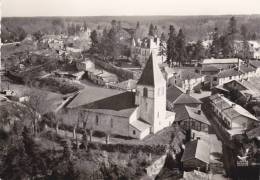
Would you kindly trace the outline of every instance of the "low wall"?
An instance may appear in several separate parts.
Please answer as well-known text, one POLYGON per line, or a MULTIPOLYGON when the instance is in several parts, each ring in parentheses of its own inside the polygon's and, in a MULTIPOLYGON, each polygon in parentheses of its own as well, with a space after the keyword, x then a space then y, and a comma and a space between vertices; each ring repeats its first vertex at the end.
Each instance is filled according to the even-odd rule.
POLYGON ((137 76, 134 72, 124 69, 120 68, 105 62, 102 60, 95 58, 95 63, 96 65, 101 67, 108 71, 117 75, 120 79, 120 80, 137 79, 138 77, 137 78, 138 74, 137 76))

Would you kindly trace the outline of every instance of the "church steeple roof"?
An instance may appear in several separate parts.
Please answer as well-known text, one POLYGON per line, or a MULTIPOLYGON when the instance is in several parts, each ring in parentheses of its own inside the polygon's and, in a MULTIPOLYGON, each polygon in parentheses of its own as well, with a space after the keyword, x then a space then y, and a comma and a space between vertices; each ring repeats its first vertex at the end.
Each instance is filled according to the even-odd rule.
POLYGON ((151 54, 144 68, 140 78, 137 84, 140 85, 155 86, 158 84, 160 84, 165 83, 165 79, 164 79, 161 71, 157 63, 154 59, 152 53, 151 54))

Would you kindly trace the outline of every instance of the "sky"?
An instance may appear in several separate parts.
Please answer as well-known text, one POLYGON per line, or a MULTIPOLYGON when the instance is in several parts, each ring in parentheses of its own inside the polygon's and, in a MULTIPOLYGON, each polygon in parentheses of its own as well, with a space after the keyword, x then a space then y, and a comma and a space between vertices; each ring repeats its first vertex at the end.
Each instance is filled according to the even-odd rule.
POLYGON ((2 0, 2 16, 14 17, 35 16, 96 16, 109 15, 113 16, 128 15, 215 15, 230 14, 234 15, 241 14, 260 14, 260 0, 2 0))

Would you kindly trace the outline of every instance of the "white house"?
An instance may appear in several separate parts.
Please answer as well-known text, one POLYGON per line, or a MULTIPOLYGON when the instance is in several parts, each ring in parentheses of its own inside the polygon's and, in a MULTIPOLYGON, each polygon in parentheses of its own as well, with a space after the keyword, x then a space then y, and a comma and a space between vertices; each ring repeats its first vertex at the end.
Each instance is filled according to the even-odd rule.
POLYGON ((95 87, 88 87, 84 92, 80 93, 65 107, 65 111, 70 112, 75 112, 75 119, 65 115, 63 116, 68 120, 64 120, 71 124, 72 121, 77 122, 79 118, 81 119, 79 124, 91 130, 97 131, 140 139, 142 139, 151 133, 154 134, 166 127, 171 126, 175 117, 175 113, 166 111, 166 82, 156 62, 151 55, 147 63, 137 84, 136 93, 132 92, 123 92, 116 90, 99 88, 91 89, 95 87))

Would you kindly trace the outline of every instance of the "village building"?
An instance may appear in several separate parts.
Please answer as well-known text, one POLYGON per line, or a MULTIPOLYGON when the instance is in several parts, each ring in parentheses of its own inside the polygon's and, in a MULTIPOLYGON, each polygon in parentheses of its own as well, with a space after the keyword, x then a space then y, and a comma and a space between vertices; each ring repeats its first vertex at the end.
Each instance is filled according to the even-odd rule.
POLYGON ((219 69, 229 69, 233 67, 238 66, 238 64, 244 62, 240 59, 236 58, 220 59, 210 58, 212 59, 204 59, 201 64, 202 67, 210 66, 214 66, 218 68, 219 69))
POLYGON ((182 156, 181 161, 183 165, 183 169, 186 171, 200 170, 201 171, 206 172, 209 170, 210 156, 210 147, 208 143, 202 140, 198 139, 198 140, 191 141, 185 144, 185 147, 184 152, 182 156))
POLYGON ((114 84, 118 83, 118 79, 117 75, 113 74, 102 69, 90 68, 86 70, 86 72, 85 77, 94 83, 98 85, 103 86, 109 87, 110 84, 114 84))
POLYGON ((132 92, 124 92, 116 90, 90 87, 76 96, 64 107, 64 111, 71 112, 75 115, 74 118, 67 116, 67 120, 63 120, 69 123, 72 121, 77 122, 81 119, 79 125, 91 130, 104 132, 107 134, 112 134, 129 137, 140 139, 142 139, 150 134, 154 134, 166 127, 171 126, 175 117, 175 113, 166 111, 166 83, 156 61, 154 61, 152 55, 151 55, 147 63, 137 84, 136 93, 132 92))
POLYGON ((240 134, 244 132, 246 130, 251 128, 255 126, 259 123, 259 120, 249 112, 245 109, 239 105, 232 102, 221 94, 215 94, 210 97, 210 102, 212 106, 213 110, 217 116, 221 119, 224 124, 226 129, 231 131, 228 132, 232 135, 239 134, 240 134))
POLYGON ((120 82, 116 84, 109 84, 109 88, 112 88, 121 90, 130 91, 134 91, 132 92, 136 91, 137 83, 137 81, 132 79, 127 80, 122 82, 120 82))
POLYGON ((235 80, 241 80, 243 76, 243 74, 239 69, 238 67, 234 67, 236 68, 226 69, 221 71, 217 74, 212 76, 211 83, 211 87, 214 86, 221 85, 230 81, 235 80))
POLYGON ((161 61, 164 61, 161 56, 158 56, 160 45, 160 38, 151 36, 144 38, 142 41, 138 40, 132 39, 131 48, 131 57, 132 59, 136 59, 141 65, 144 65, 149 58, 149 57, 151 53, 153 54, 155 59, 157 62, 158 63, 164 63, 161 61))
MULTIPOLYGON (((187 68, 175 68, 173 74, 167 73, 167 77, 170 77, 168 81, 168 84, 171 85, 176 85, 180 87, 186 91, 192 92, 193 91, 200 91, 201 85, 203 84, 205 80, 205 76, 200 74, 196 72, 194 68, 190 69, 191 68, 185 69, 187 68)), ((170 71, 168 70, 168 72, 172 72, 170 71)))
POLYGON ((181 115, 177 116, 174 122, 174 123, 180 125, 183 129, 188 130, 194 130, 208 132, 209 130, 210 124, 208 120, 204 114, 201 109, 197 108, 193 108, 188 106, 184 106, 184 108, 180 108, 181 111, 177 112, 177 113, 181 115))
POLYGON ((200 108, 202 103, 201 101, 195 98, 188 93, 184 91, 184 90, 179 87, 175 85, 173 85, 167 88, 167 106, 169 109, 173 109, 184 108, 184 106, 187 106, 196 108, 200 108))

